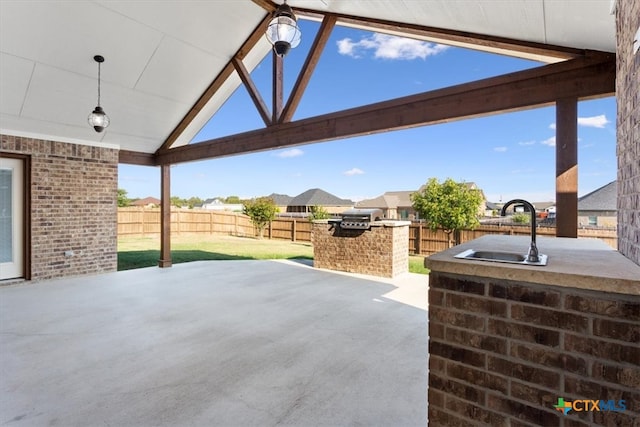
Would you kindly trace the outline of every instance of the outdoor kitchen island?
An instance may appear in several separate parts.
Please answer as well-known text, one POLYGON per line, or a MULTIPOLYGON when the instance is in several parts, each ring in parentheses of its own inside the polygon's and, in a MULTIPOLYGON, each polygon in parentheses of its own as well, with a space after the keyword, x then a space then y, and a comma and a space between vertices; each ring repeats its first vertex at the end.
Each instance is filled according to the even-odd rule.
POLYGON ((343 221, 323 220, 313 221, 312 230, 312 242, 314 249, 314 267, 318 268, 392 278, 408 272, 409 234, 410 221, 393 221, 389 220, 365 221, 359 222, 361 228, 351 228, 343 217, 343 221))
POLYGON ((540 253, 549 256, 546 267, 453 258, 465 250, 526 253, 531 239, 517 236, 485 236, 428 257, 424 265, 430 269, 428 300, 429 304, 429 425, 471 425, 475 423, 495 425, 515 425, 516 421, 540 425, 585 425, 593 424, 631 426, 640 416, 640 267, 600 241, 591 239, 541 238, 537 241, 540 253), (594 410, 591 401, 599 401, 594 410))

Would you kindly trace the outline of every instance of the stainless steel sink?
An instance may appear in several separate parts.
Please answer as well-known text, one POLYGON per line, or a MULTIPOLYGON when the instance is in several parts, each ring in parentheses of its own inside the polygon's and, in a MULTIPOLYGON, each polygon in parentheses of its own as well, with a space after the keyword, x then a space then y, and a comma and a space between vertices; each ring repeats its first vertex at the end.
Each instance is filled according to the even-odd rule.
POLYGON ((527 256, 523 254, 500 251, 476 251, 472 249, 469 249, 454 256, 456 258, 462 259, 486 261, 507 263, 524 265, 545 266, 547 263, 547 256, 543 254, 539 254, 539 262, 533 262, 527 261, 527 256))

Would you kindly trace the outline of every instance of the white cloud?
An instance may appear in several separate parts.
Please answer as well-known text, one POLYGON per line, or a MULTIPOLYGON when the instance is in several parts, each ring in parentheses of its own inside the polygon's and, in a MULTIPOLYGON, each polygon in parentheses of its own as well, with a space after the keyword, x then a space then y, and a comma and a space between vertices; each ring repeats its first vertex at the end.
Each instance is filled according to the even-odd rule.
POLYGON ((555 147, 556 145, 556 137, 554 136, 542 141, 541 140, 541 144, 546 145, 551 147, 555 147))
POLYGON ((536 144, 536 142, 534 141, 522 141, 524 142, 519 142, 518 145, 523 146, 530 146, 536 144))
POLYGON ((303 151, 297 148, 293 148, 288 150, 282 151, 276 154, 275 155, 282 158, 289 158, 301 156, 305 153, 303 151))
POLYGON ((605 115, 597 115, 599 116, 585 117, 578 117, 578 125, 590 127, 600 128, 604 128, 606 124, 611 123, 607 119, 605 115))
POLYGON ((365 174, 364 173, 364 171, 358 168, 353 168, 342 173, 345 175, 350 176, 365 174))
POLYGON ((509 149, 507 147, 501 146, 499 147, 494 147, 493 150, 497 152, 505 152, 509 149))
MULTIPOLYGON (((582 126, 599 128, 603 128, 610 122, 604 114, 596 116, 588 117, 578 117, 577 121, 578 125, 582 126)), ((556 130, 556 123, 552 123, 549 125, 549 129, 556 130)))
POLYGON ((408 38, 400 37, 377 33, 367 36, 356 42, 349 38, 342 39, 337 42, 339 54, 360 58, 368 51, 373 51, 374 58, 405 60, 421 59, 438 54, 449 48, 449 46, 426 42, 408 38))

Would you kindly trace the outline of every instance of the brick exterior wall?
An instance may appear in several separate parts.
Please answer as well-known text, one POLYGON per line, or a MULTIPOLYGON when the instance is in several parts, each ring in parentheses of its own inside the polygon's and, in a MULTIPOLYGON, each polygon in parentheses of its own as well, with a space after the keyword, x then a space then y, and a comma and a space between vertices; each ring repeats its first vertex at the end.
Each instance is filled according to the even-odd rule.
POLYGON ((637 426, 640 415, 640 296, 589 291, 528 283, 524 283, 432 272, 430 276, 429 303, 429 426, 460 426, 481 425, 504 426, 560 426, 573 427, 593 425, 637 426), (566 416, 553 408, 560 396, 566 401, 583 400, 625 400, 628 410, 621 412, 569 412, 566 416))
POLYGON ((93 274, 117 270, 117 204, 118 150, 112 149, 11 136, 1 135, 0 151, 27 155, 31 158, 30 189, 31 279, 36 280, 75 275, 93 274), (74 251, 74 256, 65 256, 65 251, 74 251))
POLYGON ((370 230, 345 230, 334 227, 331 231, 327 221, 317 221, 313 223, 311 237, 314 250, 314 267, 347 272, 394 278, 400 274, 408 272, 409 222, 389 222, 381 221, 372 226, 370 230))
POLYGON ((640 84, 640 51, 634 55, 632 50, 634 37, 640 23, 640 0, 618 0, 616 16, 617 36, 617 76, 616 80, 617 114, 618 204, 618 250, 628 258, 640 265, 640 84))

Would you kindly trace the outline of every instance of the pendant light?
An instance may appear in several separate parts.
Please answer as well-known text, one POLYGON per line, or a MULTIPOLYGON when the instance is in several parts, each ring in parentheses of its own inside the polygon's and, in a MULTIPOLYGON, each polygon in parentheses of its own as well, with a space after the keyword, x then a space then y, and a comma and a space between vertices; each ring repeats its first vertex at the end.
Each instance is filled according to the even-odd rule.
POLYGON ((100 105, 101 64, 104 60, 104 57, 100 55, 95 55, 94 59, 98 64, 98 92, 97 105, 90 115, 88 117, 88 123, 94 128, 96 132, 102 132, 110 124, 110 120, 100 105))
POLYGON ((291 8, 287 5, 286 1, 276 9, 266 31, 266 37, 273 46, 275 52, 278 56, 283 57, 288 53, 291 48, 295 48, 300 43, 301 33, 297 24, 297 20, 291 8))

